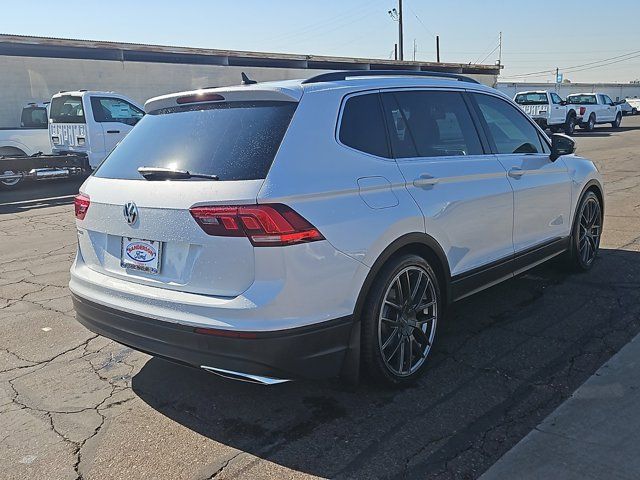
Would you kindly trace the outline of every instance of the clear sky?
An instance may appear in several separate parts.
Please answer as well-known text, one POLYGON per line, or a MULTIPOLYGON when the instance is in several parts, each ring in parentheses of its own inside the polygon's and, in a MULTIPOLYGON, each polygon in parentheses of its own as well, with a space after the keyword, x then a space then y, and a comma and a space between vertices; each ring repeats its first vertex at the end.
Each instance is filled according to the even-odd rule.
MULTIPOLYGON (((39 0, 4 0, 0 9, 0 33, 227 49, 378 58, 390 58, 397 38, 397 25, 386 12, 397 5, 397 0, 323 0, 319 1, 265 0, 127 0, 65 0, 58 2, 39 0)), ((640 0, 537 0, 404 0, 405 34, 405 59, 412 59, 414 38, 417 46, 416 60, 435 60, 435 33, 441 36, 441 61, 494 63, 498 57, 498 33, 503 31, 503 80, 553 81, 553 73, 516 77, 512 76, 560 68, 571 81, 627 81, 640 79, 640 0)))

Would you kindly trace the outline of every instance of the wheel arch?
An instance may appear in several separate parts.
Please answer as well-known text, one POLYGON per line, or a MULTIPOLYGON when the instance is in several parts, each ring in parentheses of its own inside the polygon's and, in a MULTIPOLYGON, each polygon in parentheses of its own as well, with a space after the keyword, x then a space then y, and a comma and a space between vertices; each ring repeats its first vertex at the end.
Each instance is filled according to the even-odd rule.
POLYGON ((428 260, 434 269, 439 281, 441 282, 441 290, 445 296, 445 303, 448 303, 451 297, 450 292, 450 281, 451 277, 449 265, 444 251, 438 242, 428 234, 416 232, 403 235, 390 244, 378 257, 371 268, 364 282, 357 299, 354 314, 355 318, 359 318, 365 301, 369 293, 371 287, 382 267, 387 264, 390 260, 403 254, 412 253, 417 254, 428 260))
POLYGON ((593 191, 599 199, 603 217, 605 210, 604 193, 603 188, 600 182, 596 179, 592 179, 586 183, 581 192, 578 201, 576 205, 576 209, 577 211, 577 206, 587 191, 593 191))
POLYGON ((0 147, 0 156, 15 156, 28 155, 30 154, 27 149, 19 146, 6 144, 2 144, 0 147))
POLYGON ((578 212, 578 208, 585 194, 589 191, 593 191, 598 198, 600 202, 601 209, 603 218, 604 218, 605 207, 604 198, 604 193, 602 185, 597 179, 592 179, 586 182, 576 200, 575 205, 571 227, 571 232, 573 233, 575 223, 577 219, 578 212))

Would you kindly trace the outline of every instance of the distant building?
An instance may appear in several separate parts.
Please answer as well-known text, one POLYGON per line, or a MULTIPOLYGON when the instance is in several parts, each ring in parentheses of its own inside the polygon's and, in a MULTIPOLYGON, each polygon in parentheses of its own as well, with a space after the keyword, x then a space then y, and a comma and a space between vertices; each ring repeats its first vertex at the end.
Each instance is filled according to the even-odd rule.
POLYGON ((239 84, 242 70, 258 81, 304 78, 331 70, 406 69, 415 70, 433 70, 465 74, 491 86, 495 86, 500 69, 499 65, 489 65, 418 62, 286 54, 234 51, 121 43, 5 35, 0 34, 0 126, 16 127, 18 112, 25 102, 49 100, 53 93, 63 90, 85 89, 115 91, 127 95, 141 103, 154 96, 184 90, 206 87, 239 84))

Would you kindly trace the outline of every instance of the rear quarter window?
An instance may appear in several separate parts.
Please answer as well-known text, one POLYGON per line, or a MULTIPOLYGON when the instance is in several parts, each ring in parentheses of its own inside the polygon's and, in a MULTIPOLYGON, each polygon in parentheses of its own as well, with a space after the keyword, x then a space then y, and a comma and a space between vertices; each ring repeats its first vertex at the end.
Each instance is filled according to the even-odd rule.
POLYGON ((380 100, 378 93, 373 93, 353 96, 348 99, 344 106, 339 132, 339 139, 341 143, 354 149, 373 155, 386 158, 390 158, 386 129, 383 118, 380 100))

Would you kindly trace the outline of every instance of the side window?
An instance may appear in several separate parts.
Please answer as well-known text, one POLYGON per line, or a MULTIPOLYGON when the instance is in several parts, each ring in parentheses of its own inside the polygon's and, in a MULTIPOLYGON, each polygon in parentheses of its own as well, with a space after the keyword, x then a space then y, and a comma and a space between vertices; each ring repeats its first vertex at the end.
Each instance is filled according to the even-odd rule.
POLYGON ((384 110, 389 132, 391 145, 394 157, 400 158, 475 155, 484 153, 475 127, 461 94, 453 92, 417 91, 403 91, 382 94, 384 110))
POLYGON ((498 154, 509 154, 542 153, 543 149, 537 130, 524 116, 522 112, 505 101, 493 96, 480 94, 474 94, 483 117, 493 138, 498 154))
POLYGON ((554 93, 551 93, 552 102, 555 104, 560 104, 562 101, 561 97, 558 97, 560 96, 554 93))
POLYGON ((104 97, 91 97, 91 103, 95 122, 118 122, 130 125, 134 125, 144 116, 144 112, 130 103, 120 99, 104 97))
POLYGON ((610 105, 614 104, 613 103, 613 102, 609 96, 605 95, 603 95, 603 98, 605 102, 605 104, 610 105))
POLYGON ((381 109, 379 95, 375 93, 354 96, 348 99, 344 107, 339 132, 339 139, 343 144, 360 151, 386 158, 390 158, 385 126, 381 109))

